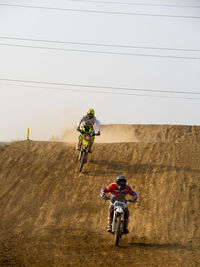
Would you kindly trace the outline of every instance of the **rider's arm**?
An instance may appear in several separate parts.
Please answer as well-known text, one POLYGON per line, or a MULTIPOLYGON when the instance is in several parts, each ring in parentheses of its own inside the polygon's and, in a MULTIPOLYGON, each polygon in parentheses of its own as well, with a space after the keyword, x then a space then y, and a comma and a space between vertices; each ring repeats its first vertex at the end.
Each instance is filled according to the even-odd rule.
POLYGON ((84 123, 85 117, 84 115, 79 122, 77 126, 77 128, 81 128, 80 127, 82 123, 83 121, 84 123))
POLYGON ((104 195, 112 191, 112 184, 111 184, 105 187, 101 190, 101 197, 103 198, 106 196, 104 195))
POLYGON ((132 197, 133 195, 133 198, 136 202, 138 198, 138 197, 137 193, 130 187, 132 186, 127 185, 127 188, 129 192, 128 192, 132 197))
POLYGON ((109 192, 108 187, 108 186, 104 188, 101 190, 101 196, 102 198, 106 195, 105 194, 109 192))
POLYGON ((97 127, 97 131, 100 132, 100 121, 96 119, 96 116, 95 118, 95 122, 97 127))

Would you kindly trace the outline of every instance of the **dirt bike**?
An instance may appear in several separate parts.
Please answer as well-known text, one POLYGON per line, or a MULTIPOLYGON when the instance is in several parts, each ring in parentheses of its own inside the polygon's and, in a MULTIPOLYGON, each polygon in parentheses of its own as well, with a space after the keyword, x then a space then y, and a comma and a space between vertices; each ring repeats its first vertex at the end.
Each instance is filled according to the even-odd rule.
POLYGON ((94 136, 99 135, 94 132, 90 132, 79 130, 79 132, 83 135, 83 139, 80 150, 78 157, 79 166, 79 170, 81 173, 84 164, 88 161, 87 160, 89 149, 89 145, 91 141, 91 138, 94 136))
MULTIPOLYGON (((114 210, 112 224, 112 232, 114 235, 114 243, 117 247, 120 239, 124 233, 124 228, 125 214, 125 210, 127 207, 126 201, 133 203, 137 202, 136 201, 130 200, 116 200, 114 203, 114 210)), ((109 197, 108 199, 110 199, 109 197)))

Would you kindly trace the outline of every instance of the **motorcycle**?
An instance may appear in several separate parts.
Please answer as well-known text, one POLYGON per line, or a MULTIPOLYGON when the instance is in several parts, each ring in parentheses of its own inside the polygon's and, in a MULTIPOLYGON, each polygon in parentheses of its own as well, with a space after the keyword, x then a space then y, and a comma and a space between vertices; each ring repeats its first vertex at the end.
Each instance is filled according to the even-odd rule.
POLYGON ((91 141, 91 139, 93 136, 100 135, 93 132, 79 130, 79 132, 83 135, 83 139, 80 150, 78 157, 79 167, 79 171, 81 172, 83 168, 83 166, 87 161, 88 154, 89 150, 89 145, 91 141))
POLYGON ((114 243, 117 247, 120 239, 124 233, 125 219, 125 210, 127 207, 126 201, 133 203, 137 202, 136 201, 130 200, 116 200, 114 203, 114 210, 112 224, 112 232, 114 235, 114 243))

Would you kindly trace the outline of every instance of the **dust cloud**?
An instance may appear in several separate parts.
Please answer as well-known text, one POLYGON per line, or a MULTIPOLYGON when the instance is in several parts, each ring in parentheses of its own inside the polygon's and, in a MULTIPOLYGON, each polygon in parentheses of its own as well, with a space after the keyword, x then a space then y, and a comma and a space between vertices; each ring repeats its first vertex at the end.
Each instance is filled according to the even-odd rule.
MULTIPOLYGON (((101 125, 101 135, 95 137, 95 143, 112 143, 131 142, 136 142, 138 141, 136 137, 135 136, 135 132, 134 128, 133 128, 128 125, 101 125)), ((76 130, 76 128, 72 129, 66 130, 63 136, 60 140, 66 142, 76 143, 78 139, 79 134, 76 130)))
MULTIPOLYGON (((151 142, 172 143, 176 143, 180 142, 185 143, 200 143, 200 131, 198 126, 166 125, 140 125, 134 124, 136 125, 124 124, 109 124, 107 125, 101 125, 101 136, 95 138, 95 143, 109 143, 134 142, 153 143, 151 142)), ((73 142, 73 143, 77 142, 79 133, 76 131, 76 127, 72 129, 69 129, 65 131, 63 135, 60 139, 60 141, 69 142, 73 142)))

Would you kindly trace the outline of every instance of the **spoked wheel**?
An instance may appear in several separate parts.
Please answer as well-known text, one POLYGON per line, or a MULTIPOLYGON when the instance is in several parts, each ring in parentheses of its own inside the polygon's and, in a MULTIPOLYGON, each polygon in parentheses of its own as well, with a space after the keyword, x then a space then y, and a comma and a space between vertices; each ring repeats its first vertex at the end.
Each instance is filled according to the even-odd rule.
POLYGON ((115 240, 115 245, 118 246, 119 240, 121 236, 120 226, 121 222, 121 216, 119 216, 117 217, 116 228, 115 234, 115 238, 114 242, 115 240))

